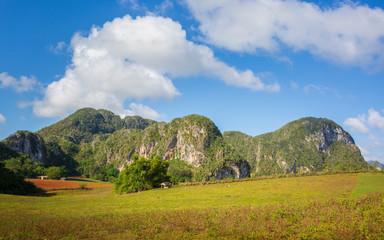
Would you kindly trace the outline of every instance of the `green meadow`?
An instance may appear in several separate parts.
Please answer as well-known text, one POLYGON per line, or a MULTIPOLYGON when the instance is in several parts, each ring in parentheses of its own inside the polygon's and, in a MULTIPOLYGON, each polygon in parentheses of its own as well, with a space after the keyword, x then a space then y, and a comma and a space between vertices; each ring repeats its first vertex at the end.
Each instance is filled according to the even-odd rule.
POLYGON ((111 188, 80 190, 67 190, 44 196, 26 196, 0 195, 0 239, 203 239, 367 239, 384 239, 384 174, 360 173, 280 178, 238 182, 229 182, 213 184, 174 187, 169 189, 158 189, 130 194, 116 195, 111 188))

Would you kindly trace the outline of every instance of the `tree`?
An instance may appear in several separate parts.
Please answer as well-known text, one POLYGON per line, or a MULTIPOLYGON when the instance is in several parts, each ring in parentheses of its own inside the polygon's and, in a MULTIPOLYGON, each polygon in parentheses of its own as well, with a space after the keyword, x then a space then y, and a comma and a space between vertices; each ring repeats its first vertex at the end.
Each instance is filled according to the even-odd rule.
POLYGON ((33 183, 24 181, 24 178, 8 169, 4 166, 3 162, 0 161, 0 194, 10 194, 23 195, 27 195, 39 192, 40 190, 36 188, 36 187, 33 183))
POLYGON ((171 181, 174 182, 181 182, 192 181, 193 173, 192 171, 193 167, 184 161, 177 159, 172 159, 169 161, 169 165, 168 172, 171 176, 171 181))
POLYGON ((67 172, 64 166, 59 167, 55 166, 51 167, 49 167, 46 171, 46 175, 51 179, 59 179, 66 176, 67 172))
POLYGON ((141 191, 159 187, 162 182, 166 182, 170 180, 170 177, 167 173, 169 163, 163 160, 158 156, 151 156, 147 161, 144 157, 139 158, 138 155, 133 155, 133 162, 129 166, 125 166, 124 170, 120 173, 118 178, 116 179, 114 188, 116 193, 128 193, 141 191))
POLYGON ((11 158, 6 160, 4 160, 5 166, 8 169, 16 174, 17 174, 26 178, 31 178, 35 177, 40 174, 40 173, 44 168, 42 163, 35 162, 26 155, 22 154, 18 154, 20 155, 15 158, 11 158))
POLYGON ((107 177, 109 182, 113 182, 115 178, 116 179, 117 178, 119 174, 119 170, 113 167, 112 167, 108 169, 107 173, 107 177))

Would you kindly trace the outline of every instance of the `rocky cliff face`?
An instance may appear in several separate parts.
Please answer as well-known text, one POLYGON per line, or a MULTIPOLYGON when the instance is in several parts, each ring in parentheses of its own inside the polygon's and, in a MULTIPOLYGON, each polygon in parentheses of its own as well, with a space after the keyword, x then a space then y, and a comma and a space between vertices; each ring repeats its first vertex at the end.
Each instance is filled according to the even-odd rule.
MULTIPOLYGON (((101 144, 98 156, 99 160, 104 158, 107 162, 120 166, 125 163, 129 163, 134 153, 136 153, 143 157, 148 158, 152 154, 157 154, 168 160, 175 158, 179 159, 195 167, 210 168, 206 170, 213 176, 220 167, 222 163, 228 160, 233 162, 237 159, 231 159, 230 154, 220 132, 212 121, 205 117, 197 115, 191 115, 181 118, 177 118, 168 124, 164 123, 156 123, 142 131, 137 131, 134 133, 131 131, 121 130, 113 134, 107 139, 106 144, 101 144)), ((243 164, 238 167, 235 174, 231 176, 242 177, 249 175, 249 165, 243 164)), ((221 174, 220 172, 218 177, 228 175, 223 172, 227 171, 224 167, 221 174)), ((237 167, 233 163, 233 170, 237 167)))
POLYGON ((194 167, 198 167, 202 164, 207 161, 208 157, 207 152, 211 147, 211 143, 222 136, 219 131, 212 121, 204 117, 196 115, 191 115, 186 117, 173 120, 168 126, 168 130, 166 134, 164 131, 163 141, 161 141, 157 149, 157 153, 164 156, 164 158, 168 160, 173 158, 177 158, 186 162, 194 167))
POLYGON ((319 130, 305 139, 309 142, 316 142, 317 144, 317 149, 322 151, 325 152, 331 144, 338 141, 341 142, 345 143, 347 145, 353 145, 355 144, 353 138, 345 131, 340 127, 329 123, 324 123, 323 127, 320 131, 319 130))
POLYGON ((46 149, 44 143, 44 141, 41 136, 38 135, 30 132, 24 131, 17 131, 16 133, 10 136, 6 139, 4 141, 5 144, 10 148, 18 152, 20 152, 24 154, 29 154, 30 158, 37 162, 45 163, 47 159, 46 153, 46 149))
POLYGON ((220 180, 222 179, 229 178, 245 178, 250 176, 250 167, 248 162, 244 161, 240 161, 236 163, 230 161, 225 164, 227 165, 220 168, 219 168, 215 174, 215 177, 220 180))

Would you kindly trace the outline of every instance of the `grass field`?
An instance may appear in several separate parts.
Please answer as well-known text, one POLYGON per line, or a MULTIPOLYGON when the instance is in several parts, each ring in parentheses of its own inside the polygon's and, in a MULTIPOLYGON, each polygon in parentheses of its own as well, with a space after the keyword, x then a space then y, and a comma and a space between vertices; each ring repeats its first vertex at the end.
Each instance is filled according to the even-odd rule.
POLYGON ((268 179, 264 180, 203 185, 185 186, 168 189, 160 189, 125 195, 116 195, 111 187, 82 190, 78 189, 61 191, 50 196, 40 197, 0 195, 0 239, 164 239, 301 239, 384 239, 384 174, 340 174, 333 175, 268 179))

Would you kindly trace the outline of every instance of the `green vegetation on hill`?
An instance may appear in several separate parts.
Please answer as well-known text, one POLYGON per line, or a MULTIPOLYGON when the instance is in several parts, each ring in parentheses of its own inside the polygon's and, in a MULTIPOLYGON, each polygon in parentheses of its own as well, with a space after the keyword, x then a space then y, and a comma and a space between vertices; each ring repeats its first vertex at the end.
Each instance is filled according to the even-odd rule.
POLYGON ((111 112, 103 109, 97 110, 90 108, 85 108, 77 111, 73 114, 62 120, 48 127, 44 128, 37 132, 39 134, 47 141, 51 141, 51 138, 56 139, 66 139, 76 144, 92 142, 97 135, 109 134, 121 129, 126 129, 130 128, 135 129, 144 129, 156 122, 152 120, 147 120, 137 116, 133 117, 127 117, 123 119, 111 112))
MULTIPOLYGON (((105 156, 106 152, 105 147, 112 145, 104 142, 114 133, 120 131, 140 129, 144 129, 149 126, 156 123, 155 121, 142 118, 138 116, 129 116, 123 119, 109 111, 101 109, 97 110, 90 108, 85 108, 77 111, 73 114, 62 120, 52 125, 42 129, 36 133, 22 132, 28 139, 34 140, 24 144, 19 134, 15 134, 8 137, 4 142, 8 144, 14 141, 17 146, 17 141, 28 146, 33 150, 37 148, 41 144, 41 149, 42 161, 45 167, 56 166, 65 166, 68 174, 81 174, 103 180, 109 179, 108 171, 124 164, 125 159, 121 159, 114 165, 108 164, 105 158, 101 161, 95 161, 100 156, 105 156), (100 143, 103 150, 98 151, 100 143), (37 143, 35 139, 38 139, 37 143)), ((118 150, 122 152, 123 148, 118 150)))
POLYGON ((8 147, 5 143, 1 142, 0 143, 0 161, 2 161, 6 159, 14 158, 19 156, 21 154, 16 151, 8 147))
POLYGON ((39 175, 44 175, 45 169, 43 163, 33 161, 29 156, 30 155, 20 153, 6 146, 4 143, 0 142, 0 164, 1 164, 12 173, 19 176, 26 178, 30 178, 35 177, 39 175))
POLYGON ((191 182, 193 179, 193 172, 195 168, 188 164, 186 162, 179 159, 170 159, 169 162, 168 172, 170 176, 171 176, 170 181, 174 183, 177 182, 191 182))
POLYGON ((30 158, 43 162, 44 167, 57 166, 64 166, 69 174, 79 174, 101 180, 106 180, 112 177, 108 172, 112 172, 122 168, 124 164, 131 162, 134 154, 147 158, 153 154, 161 156, 165 160, 178 159, 192 166, 192 181, 207 181, 215 179, 246 177, 251 174, 256 176, 302 172, 326 171, 330 172, 369 168, 361 155, 351 136, 332 120, 312 118, 303 118, 292 122, 273 132, 254 137, 238 132, 226 132, 222 134, 211 119, 196 114, 174 119, 169 123, 157 122, 136 116, 123 119, 109 111, 86 108, 78 111, 64 119, 35 133, 23 132, 18 132, 3 141, 3 143, 21 146, 18 151, 22 152, 32 148, 30 158))
POLYGON ((289 172, 308 172, 328 170, 331 171, 339 171, 355 169, 367 169, 368 165, 364 160, 358 148, 354 143, 353 138, 338 125, 330 120, 314 118, 303 118, 292 122, 273 132, 254 137, 238 132, 225 132, 223 135, 226 141, 245 159, 250 163, 252 173, 258 175, 283 174, 289 172))
POLYGON ((138 116, 128 116, 123 119, 126 125, 125 128, 130 129, 138 129, 143 130, 151 125, 155 124, 156 122, 156 121, 148 119, 143 119, 142 117, 138 116))

